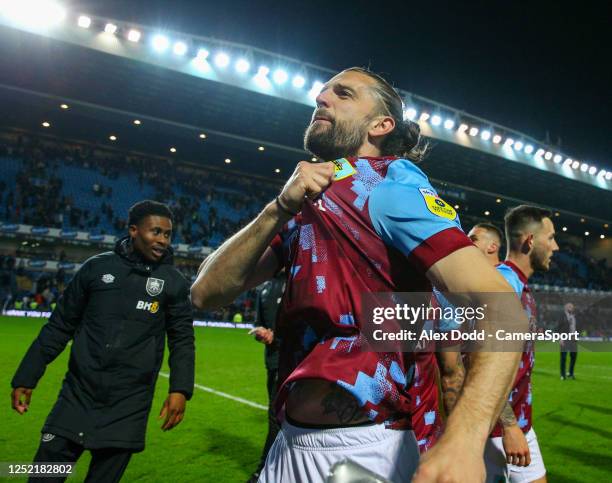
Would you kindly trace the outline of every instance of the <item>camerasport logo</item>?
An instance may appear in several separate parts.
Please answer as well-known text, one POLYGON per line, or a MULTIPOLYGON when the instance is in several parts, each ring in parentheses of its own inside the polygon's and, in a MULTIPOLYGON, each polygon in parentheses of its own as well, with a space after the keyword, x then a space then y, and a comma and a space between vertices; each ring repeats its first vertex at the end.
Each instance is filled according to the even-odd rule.
POLYGON ((157 313, 159 309, 159 302, 157 301, 152 302, 138 301, 136 308, 136 309, 141 310, 148 311, 153 314, 157 313))
POLYGON ((52 441, 55 437, 55 435, 50 433, 44 433, 42 436, 42 442, 48 442, 52 441))

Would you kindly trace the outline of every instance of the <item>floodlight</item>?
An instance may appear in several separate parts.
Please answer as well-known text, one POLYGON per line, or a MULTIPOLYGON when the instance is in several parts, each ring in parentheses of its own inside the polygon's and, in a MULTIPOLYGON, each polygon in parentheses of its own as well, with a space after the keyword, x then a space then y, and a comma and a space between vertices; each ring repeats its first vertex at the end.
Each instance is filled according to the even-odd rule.
POLYGON ((89 28, 91 24, 91 18, 87 16, 83 15, 80 15, 77 21, 78 26, 82 28, 89 28))
POLYGON ((107 23, 105 26, 104 31, 105 33, 113 35, 115 34, 117 30, 117 26, 116 25, 111 23, 107 23))
POLYGON ((300 75, 297 75, 293 77, 292 83, 293 87, 298 88, 298 89, 303 87, 304 86, 306 81, 304 77, 300 75))
POLYGON ((138 30, 132 29, 128 32, 128 36, 127 37, 129 41, 133 42, 137 42, 139 41, 141 37, 141 33, 138 30))
POLYGON ((222 52, 220 52, 215 56, 214 61, 215 65, 220 68, 224 68, 228 66, 230 62, 230 58, 229 57, 226 53, 222 52))
POLYGON ((188 49, 186 42, 178 41, 174 43, 173 51, 175 55, 177 55, 181 56, 185 55, 188 49))
POLYGON ((405 118, 412 120, 416 119, 417 115, 417 112, 415 108, 411 107, 405 110, 405 118))
POLYGON ((250 68, 250 64, 246 59, 242 58, 240 58, 235 64, 235 68, 237 72, 242 74, 247 72, 250 68))
POLYGON ((155 50, 160 53, 165 51, 169 46, 169 40, 166 36, 159 34, 155 34, 152 40, 152 45, 155 50))
POLYGON ((276 84, 280 85, 284 84, 287 80, 288 76, 287 72, 282 69, 278 69, 274 72, 273 77, 273 79, 276 84))

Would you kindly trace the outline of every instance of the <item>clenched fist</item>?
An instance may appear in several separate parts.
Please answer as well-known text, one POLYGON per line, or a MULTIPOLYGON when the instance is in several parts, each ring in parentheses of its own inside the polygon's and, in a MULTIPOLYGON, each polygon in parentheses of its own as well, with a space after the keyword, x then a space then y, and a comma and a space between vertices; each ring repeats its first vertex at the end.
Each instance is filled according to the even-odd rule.
POLYGON ((529 466, 531 462, 530 452, 527 440, 522 430, 516 424, 505 428, 502 440, 504 450, 507 459, 507 463, 523 467, 529 466))
POLYGON ((300 161, 297 165, 293 173, 283 188, 279 197, 280 201, 284 207, 295 213, 301 210, 305 198, 314 199, 328 188, 333 181, 334 171, 334 164, 330 162, 315 163, 304 161, 300 161))

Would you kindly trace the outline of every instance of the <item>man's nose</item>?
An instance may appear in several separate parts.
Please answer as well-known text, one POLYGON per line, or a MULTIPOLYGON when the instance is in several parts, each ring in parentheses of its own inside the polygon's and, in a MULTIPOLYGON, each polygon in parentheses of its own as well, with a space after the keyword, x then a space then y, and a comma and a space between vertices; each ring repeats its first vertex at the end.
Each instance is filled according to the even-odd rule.
POLYGON ((317 95, 316 100, 317 107, 323 107, 327 108, 330 107, 330 97, 329 90, 323 90, 317 95))

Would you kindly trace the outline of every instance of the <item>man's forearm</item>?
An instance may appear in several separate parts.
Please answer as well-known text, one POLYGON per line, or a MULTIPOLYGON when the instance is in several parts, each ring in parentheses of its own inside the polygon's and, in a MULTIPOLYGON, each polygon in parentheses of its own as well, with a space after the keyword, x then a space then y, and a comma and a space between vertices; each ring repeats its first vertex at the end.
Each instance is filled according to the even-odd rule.
POLYGON ((503 404, 506 400, 517 369, 521 354, 516 352, 476 352, 471 355, 470 366, 462 394, 447 422, 446 431, 448 435, 463 435, 464 440, 472 439, 483 449, 487 438, 494 426, 503 404))
POLYGON ((444 406, 447 416, 453 411, 464 383, 465 375, 465 368, 463 364, 461 354, 452 352, 454 353, 439 353, 442 357, 441 366, 441 381, 444 406))
POLYGON ((199 308, 210 308, 219 307, 232 302, 243 290, 248 279, 252 275, 257 263, 273 238, 291 217, 281 210, 276 202, 270 202, 254 220, 222 244, 217 250, 207 257, 201 266, 196 280, 191 289, 192 303, 199 308))
POLYGON ((517 424, 517 420, 513 410, 509 402, 507 400, 504 405, 501 413, 499 419, 499 421, 505 429, 505 427, 513 426, 517 424))

